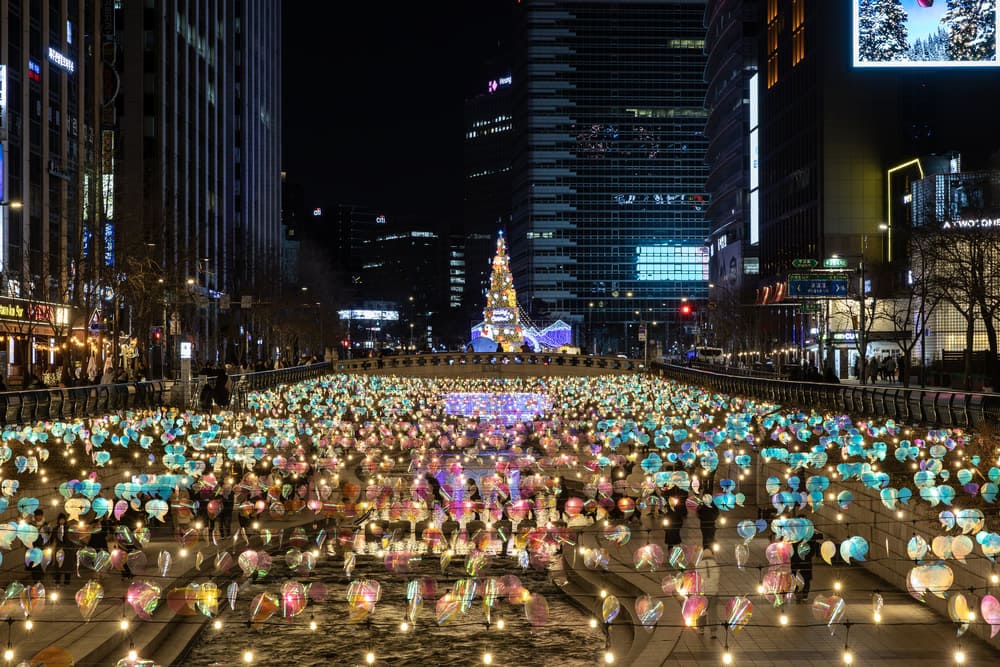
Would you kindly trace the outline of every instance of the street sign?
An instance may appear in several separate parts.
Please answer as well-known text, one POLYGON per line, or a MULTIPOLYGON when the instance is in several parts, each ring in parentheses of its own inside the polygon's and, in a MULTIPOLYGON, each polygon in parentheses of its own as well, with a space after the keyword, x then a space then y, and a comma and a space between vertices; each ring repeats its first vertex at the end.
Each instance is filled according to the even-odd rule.
POLYGON ((100 309, 95 309, 89 321, 89 329, 92 333, 96 333, 107 330, 108 328, 107 324, 103 320, 100 309))
POLYGON ((253 296, 251 295, 249 296, 246 295, 242 296, 241 295, 240 306, 241 309, 251 309, 253 305, 253 296))
POLYGON ((827 258, 823 260, 823 268, 828 269, 844 269, 848 268, 848 260, 845 258, 827 258))
POLYGON ((846 297, 848 293, 848 281, 846 277, 800 276, 789 276, 789 297, 796 297, 827 298, 834 297, 846 297))
POLYGON ((231 299, 230 295, 226 294, 222 294, 219 298, 219 306, 220 310, 224 311, 228 311, 231 306, 231 299))
POLYGON ((804 314, 811 313, 817 313, 821 312, 821 305, 817 302, 808 302, 799 304, 799 311, 804 314))
POLYGON ((647 338, 647 334, 645 325, 640 325, 638 328, 638 342, 645 342, 647 338))
POLYGON ((817 267, 818 261, 815 259, 806 259, 800 258, 792 260, 792 265, 794 268, 805 269, 809 269, 817 267))

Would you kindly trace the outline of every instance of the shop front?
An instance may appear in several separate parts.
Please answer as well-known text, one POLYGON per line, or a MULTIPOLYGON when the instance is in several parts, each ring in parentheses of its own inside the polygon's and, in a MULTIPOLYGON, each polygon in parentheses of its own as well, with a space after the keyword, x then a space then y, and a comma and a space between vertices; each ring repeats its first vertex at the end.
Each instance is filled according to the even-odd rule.
POLYGON ((0 301, 0 372, 7 387, 13 389, 25 386, 25 379, 33 373, 44 381, 43 375, 52 379, 52 370, 58 368, 68 350, 67 339, 71 333, 74 322, 74 309, 67 305, 41 301, 2 297, 0 301))

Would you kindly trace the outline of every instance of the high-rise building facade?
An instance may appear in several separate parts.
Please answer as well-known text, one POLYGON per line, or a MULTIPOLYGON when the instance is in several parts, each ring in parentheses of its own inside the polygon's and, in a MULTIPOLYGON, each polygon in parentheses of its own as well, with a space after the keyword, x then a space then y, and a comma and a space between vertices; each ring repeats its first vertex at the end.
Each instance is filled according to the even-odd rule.
POLYGON ((278 293, 282 242, 280 193, 281 127, 281 5, 267 0, 157 0, 153 2, 116 4, 120 55, 116 64, 122 87, 117 105, 120 149, 116 151, 116 187, 119 210, 126 212, 115 231, 120 249, 133 253, 144 252, 161 265, 172 291, 164 308, 178 314, 180 333, 195 335, 198 356, 215 360, 235 332, 239 311, 220 313, 219 297, 230 294, 238 304, 245 296, 253 301, 278 293))
POLYGON ((68 306, 80 303, 85 281, 113 258, 114 240, 107 222, 114 217, 113 201, 99 193, 98 184, 110 178, 110 150, 103 142, 109 120, 103 104, 113 97, 113 79, 104 76, 103 44, 112 29, 101 11, 105 3, 87 0, 8 0, 0 3, 0 273, 3 308, 0 318, 0 358, 15 377, 36 362, 55 361, 53 354, 39 355, 36 337, 44 337, 45 347, 69 334, 73 325, 82 329, 81 314, 72 315, 68 306))
MULTIPOLYGON (((752 219, 759 219, 760 257, 759 305, 769 306, 768 343, 779 347, 787 342, 815 346, 819 338, 793 337, 796 327, 822 329, 822 317, 800 318, 788 300, 787 278, 796 259, 821 260, 837 255, 858 269, 863 256, 871 291, 886 293, 906 275, 907 218, 900 213, 912 179, 919 178, 915 157, 958 151, 973 170, 985 166, 986 157, 1000 147, 995 125, 997 63, 995 13, 988 20, 968 14, 970 5, 950 13, 951 3, 908 3, 898 12, 881 12, 881 3, 810 0, 762 0, 761 9, 760 71, 756 92, 759 97, 759 200, 750 202, 752 219), (976 62, 975 49, 989 43, 993 56, 976 62), (942 35, 953 37, 952 46, 941 46, 942 35), (979 22, 985 38, 976 37, 979 22)), ((850 367, 853 343, 838 344, 841 348, 830 363, 845 378, 850 367)), ((849 332, 831 331, 830 339, 849 337, 849 332)))
POLYGON ((468 332, 472 324, 481 320, 496 234, 507 229, 511 220, 512 194, 512 165, 514 148, 513 79, 510 68, 493 65, 488 79, 483 81, 481 93, 466 100, 464 107, 464 129, 463 146, 464 168, 463 214, 461 228, 452 233, 449 266, 449 307, 456 322, 455 333, 468 332))
MULTIPOLYGON (((639 0, 627 2, 584 0, 534 0, 521 3, 518 19, 519 59, 513 71, 515 137, 513 208, 509 237, 514 284, 531 318, 540 324, 558 318, 577 326, 579 342, 589 349, 635 351, 640 323, 678 323, 683 298, 697 304, 706 298, 708 281, 706 237, 705 97, 704 2, 639 0)), ((649 333, 652 338, 674 337, 680 328, 649 333)))
POLYGON ((725 302, 730 300, 720 298, 721 292, 737 296, 750 279, 755 281, 758 268, 757 246, 758 220, 751 220, 749 201, 756 196, 757 178, 751 185, 751 173, 756 174, 757 97, 755 89, 758 72, 757 46, 760 31, 757 2, 745 0, 708 0, 705 13, 707 62, 705 72, 707 87, 705 106, 709 114, 705 132, 708 143, 706 158, 709 171, 706 189, 710 196, 706 217, 709 232, 710 280, 719 293, 712 292, 711 297, 725 302))

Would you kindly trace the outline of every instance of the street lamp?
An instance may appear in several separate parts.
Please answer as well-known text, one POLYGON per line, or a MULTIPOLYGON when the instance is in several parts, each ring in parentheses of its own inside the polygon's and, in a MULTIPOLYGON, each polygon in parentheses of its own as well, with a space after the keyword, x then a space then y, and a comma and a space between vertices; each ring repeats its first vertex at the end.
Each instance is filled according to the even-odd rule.
POLYGON ((592 330, 592 319, 593 309, 596 304, 592 301, 588 302, 587 319, 587 335, 588 341, 593 349, 593 353, 596 354, 596 341, 594 338, 592 330))

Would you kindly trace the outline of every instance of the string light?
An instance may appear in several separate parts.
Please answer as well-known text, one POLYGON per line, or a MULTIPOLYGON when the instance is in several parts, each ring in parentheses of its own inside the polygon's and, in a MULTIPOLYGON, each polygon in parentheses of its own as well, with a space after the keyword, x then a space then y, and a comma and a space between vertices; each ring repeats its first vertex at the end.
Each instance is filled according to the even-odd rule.
POLYGON ((613 664, 615 660, 615 657, 612 651, 606 650, 604 656, 604 662, 607 664, 613 664))
POLYGON ((219 619, 215 619, 213 623, 213 628, 216 630, 221 630, 223 626, 223 622, 219 619))
POLYGON ((487 651, 483 654, 482 659, 483 664, 490 665, 493 661, 493 657, 491 653, 487 651))
POLYGON ((787 626, 789 622, 789 620, 787 615, 788 614, 782 613, 779 618, 779 622, 781 626, 787 626))
POLYGON ((375 656, 374 652, 370 651, 365 655, 365 662, 370 665, 375 663, 375 656))
POLYGON ((956 664, 964 664, 965 662, 966 656, 963 650, 959 649, 954 652, 954 660, 956 664))
POLYGON ((250 650, 246 650, 243 654, 243 659, 244 663, 251 664, 254 660, 254 653, 250 650))

